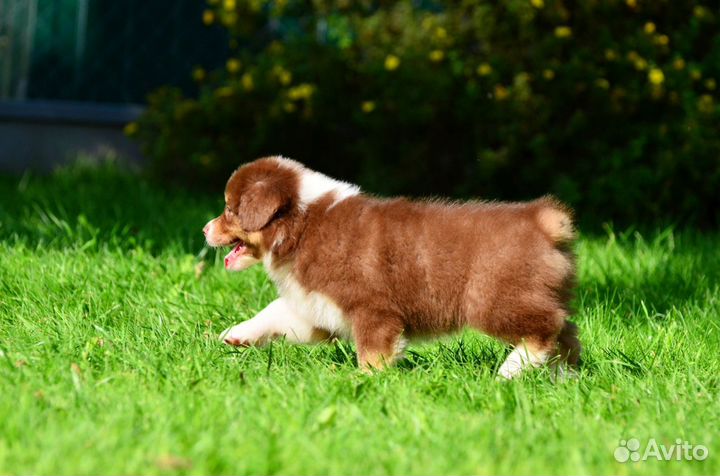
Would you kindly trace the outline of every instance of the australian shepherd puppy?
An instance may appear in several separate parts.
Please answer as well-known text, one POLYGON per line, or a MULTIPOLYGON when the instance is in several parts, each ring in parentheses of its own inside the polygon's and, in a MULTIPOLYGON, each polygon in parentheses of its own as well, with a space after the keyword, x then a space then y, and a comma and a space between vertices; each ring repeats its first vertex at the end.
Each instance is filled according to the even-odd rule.
POLYGON ((220 337, 228 344, 238 346, 260 345, 281 337, 293 343, 318 343, 336 337, 355 341, 359 365, 366 372, 392 364, 401 354, 408 341, 453 332, 469 326, 508 343, 514 347, 498 372, 501 377, 512 378, 524 369, 550 362, 577 363, 580 349, 575 326, 567 320, 574 279, 574 259, 569 247, 574 236, 571 212, 554 198, 542 198, 528 203, 462 202, 378 198, 364 194, 357 186, 336 180, 282 157, 267 157, 242 166, 231 175, 225 190, 225 211, 203 228, 209 246, 232 248, 225 258, 225 268, 235 272, 261 262, 277 286, 280 296, 254 317, 227 330, 220 337))

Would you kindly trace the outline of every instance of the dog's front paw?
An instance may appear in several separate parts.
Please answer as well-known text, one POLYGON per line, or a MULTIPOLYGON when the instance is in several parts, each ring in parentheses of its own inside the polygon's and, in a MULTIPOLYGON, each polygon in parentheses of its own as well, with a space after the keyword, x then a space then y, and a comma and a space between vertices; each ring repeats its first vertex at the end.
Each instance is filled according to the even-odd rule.
POLYGON ((246 322, 245 322, 226 329, 219 336, 220 340, 229 345, 244 347, 248 347, 262 344, 264 340, 262 333, 260 333, 246 322))

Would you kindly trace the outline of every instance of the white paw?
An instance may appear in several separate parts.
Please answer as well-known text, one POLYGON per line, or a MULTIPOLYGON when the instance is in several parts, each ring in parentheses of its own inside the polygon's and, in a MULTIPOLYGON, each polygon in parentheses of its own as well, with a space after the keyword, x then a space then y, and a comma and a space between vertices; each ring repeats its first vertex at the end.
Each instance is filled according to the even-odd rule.
POLYGON ((508 356, 498 370, 498 378, 502 378, 510 380, 522 373, 527 367, 532 366, 530 359, 530 355, 523 347, 516 347, 508 356))
POLYGON ((522 364, 523 363, 505 361, 501 366, 498 371, 497 375, 498 379, 505 379, 510 380, 517 376, 522 372, 524 368, 522 364))
POLYGON ((529 351, 525 346, 521 345, 514 348, 498 370, 498 378, 511 379, 516 377, 527 369, 534 368, 540 366, 548 359, 545 353, 541 353, 537 354, 529 351))
POLYGON ((263 344, 263 333, 258 331, 249 320, 224 330, 219 336, 220 340, 230 345, 246 347, 263 344))

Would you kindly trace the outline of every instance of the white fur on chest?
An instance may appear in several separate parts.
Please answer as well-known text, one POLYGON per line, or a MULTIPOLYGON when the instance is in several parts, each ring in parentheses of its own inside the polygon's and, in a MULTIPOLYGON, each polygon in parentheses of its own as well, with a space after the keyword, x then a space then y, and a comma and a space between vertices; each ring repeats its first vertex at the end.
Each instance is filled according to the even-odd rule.
POLYGON ((318 292, 307 292, 299 282, 293 277, 289 267, 278 269, 273 269, 269 260, 265 264, 270 276, 277 285, 279 293, 302 319, 316 327, 327 331, 341 338, 350 339, 352 334, 349 322, 340 308, 328 297, 318 292))

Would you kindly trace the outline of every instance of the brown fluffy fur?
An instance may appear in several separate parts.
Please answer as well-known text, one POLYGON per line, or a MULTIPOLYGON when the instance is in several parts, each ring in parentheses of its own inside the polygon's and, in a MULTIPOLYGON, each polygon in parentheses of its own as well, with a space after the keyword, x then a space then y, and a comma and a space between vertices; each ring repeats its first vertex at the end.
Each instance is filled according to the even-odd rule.
POLYGON ((318 292, 332 300, 342 310, 352 329, 361 366, 378 367, 394 361, 401 338, 426 337, 455 331, 469 326, 514 345, 526 345, 536 351, 558 353, 573 364, 580 354, 576 327, 567 321, 574 282, 575 260, 569 246, 574 238, 571 211, 554 198, 546 197, 526 203, 415 201, 402 198, 382 199, 360 194, 338 201, 332 191, 309 204, 301 204, 299 172, 268 157, 239 168, 229 180, 226 190, 227 211, 215 220, 217 240, 227 246, 241 239, 246 242, 253 255, 274 267, 286 267, 307 292, 318 292))

